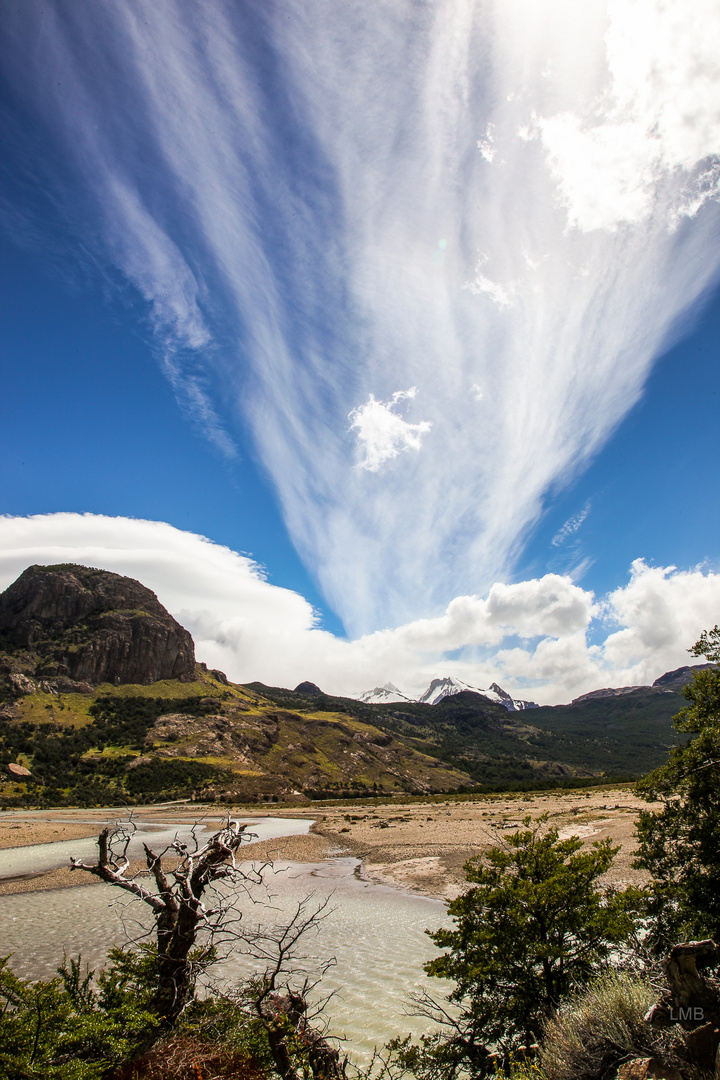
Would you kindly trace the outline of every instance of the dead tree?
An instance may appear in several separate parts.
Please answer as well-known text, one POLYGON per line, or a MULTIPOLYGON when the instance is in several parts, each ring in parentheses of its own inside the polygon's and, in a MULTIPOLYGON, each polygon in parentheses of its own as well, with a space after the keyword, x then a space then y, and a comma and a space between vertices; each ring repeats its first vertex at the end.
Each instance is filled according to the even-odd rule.
POLYGON ((311 1008, 308 1002, 325 974, 335 963, 334 956, 320 960, 304 952, 301 945, 312 931, 319 930, 322 922, 331 912, 328 898, 313 907, 312 897, 306 897, 298 903, 292 918, 276 927, 243 928, 241 951, 253 958, 264 970, 249 981, 239 996, 239 1003, 260 1021, 267 1033, 269 1048, 276 1068, 282 1080, 299 1080, 298 1061, 305 1073, 308 1066, 315 1080, 345 1080, 346 1061, 326 1038, 325 1030, 318 1028, 315 1023, 333 994, 326 994, 311 1008))
POLYGON ((239 890, 254 903, 270 904, 268 894, 252 895, 265 884, 263 874, 270 864, 237 866, 236 856, 244 840, 250 839, 245 826, 229 819, 224 827, 201 844, 195 828, 189 845, 177 839, 158 854, 144 843, 146 868, 133 869, 128 852, 136 827, 132 821, 103 829, 98 838, 99 856, 94 864, 71 858, 72 869, 83 870, 125 891, 152 910, 157 948, 156 986, 150 1009, 162 1020, 158 1035, 172 1027, 192 997, 198 975, 214 958, 217 943, 229 944, 233 951, 252 957, 258 971, 240 991, 229 995, 244 1015, 260 1021, 267 1034, 269 1049, 282 1080, 297 1080, 309 1069, 315 1080, 345 1080, 345 1062, 314 1022, 331 995, 310 1009, 309 998, 335 959, 320 961, 304 952, 299 943, 318 928, 330 911, 328 899, 313 906, 310 896, 300 901, 290 919, 276 926, 258 926, 245 919, 236 904, 239 890), (226 881, 235 891, 211 889, 214 884, 226 881), (212 905, 203 902, 210 895, 212 905))
MULTIPOLYGON (((236 863, 236 855, 244 840, 250 839, 245 826, 228 819, 226 826, 201 844, 194 829, 189 845, 177 839, 158 855, 145 843, 146 869, 132 870, 128 850, 137 827, 132 822, 104 828, 98 838, 99 855, 97 862, 90 864, 72 857, 71 868, 85 871, 129 893, 147 905, 153 914, 157 948, 157 985, 150 1009, 161 1019, 163 1028, 172 1026, 192 996, 198 972, 211 954, 213 943, 222 932, 233 904, 213 891, 214 906, 207 907, 202 898, 210 886, 224 879, 248 892, 250 887, 262 884, 262 869, 241 869, 236 863), (204 946, 197 955, 193 955, 199 933, 204 930, 206 934, 204 946), (176 862, 173 867, 166 866, 169 860, 176 862)), ((237 920, 242 914, 233 909, 233 919, 237 920)))

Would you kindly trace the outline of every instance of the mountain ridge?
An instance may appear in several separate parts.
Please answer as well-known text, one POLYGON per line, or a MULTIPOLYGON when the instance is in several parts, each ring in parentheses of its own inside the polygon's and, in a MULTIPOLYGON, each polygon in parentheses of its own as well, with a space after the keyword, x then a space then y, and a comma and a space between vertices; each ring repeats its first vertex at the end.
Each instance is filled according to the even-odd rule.
POLYGON ((357 696, 357 700, 372 704, 398 703, 404 701, 411 703, 436 705, 445 698, 467 691, 481 695, 491 702, 499 704, 511 712, 537 708, 537 703, 524 699, 514 698, 494 682, 487 690, 463 682, 451 676, 433 678, 426 689, 417 697, 413 698, 405 694, 391 682, 364 692, 357 696))
POLYGON ((193 797, 202 800, 291 800, 458 791, 519 790, 637 777, 665 762, 668 749, 682 741, 670 719, 685 703, 680 691, 696 669, 687 667, 663 674, 652 687, 606 688, 563 706, 517 707, 532 704, 511 698, 496 683, 484 691, 448 677, 431 681, 423 702, 410 699, 389 683, 383 703, 326 695, 314 682, 301 682, 293 690, 256 683, 234 684, 221 672, 187 661, 195 653, 191 637, 138 581, 90 568, 64 564, 29 568, 0 598, 0 749, 0 805, 93 805, 193 797), (170 677, 158 680, 157 649, 137 667, 136 626, 156 634, 160 644, 184 634, 187 647, 179 678, 172 649, 170 677))

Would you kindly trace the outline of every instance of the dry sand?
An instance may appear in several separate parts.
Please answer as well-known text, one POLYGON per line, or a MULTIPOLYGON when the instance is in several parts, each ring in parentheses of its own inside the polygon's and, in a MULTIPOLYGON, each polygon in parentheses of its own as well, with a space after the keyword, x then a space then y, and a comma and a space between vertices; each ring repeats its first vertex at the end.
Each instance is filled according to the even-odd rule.
MULTIPOLYGON (((558 827, 561 836, 577 835, 586 845, 608 837, 622 848, 607 879, 617 884, 642 883, 646 877, 632 866, 635 822, 638 810, 648 806, 625 788, 601 791, 490 796, 468 800, 402 804, 398 799, 383 805, 282 810, 265 813, 238 811, 238 818, 271 816, 304 817, 316 820, 310 835, 286 837, 247 845, 247 857, 259 861, 286 860, 298 862, 317 862, 337 856, 354 856, 362 860, 362 877, 434 897, 452 898, 461 892, 464 884, 463 866, 467 860, 502 841, 503 836, 520 826, 525 815, 549 814, 549 824, 558 827)), ((119 812, 81 811, 14 812, 0 819, 0 848, 72 839, 96 834, 107 822, 119 816, 119 812)), ((0 881, 0 894, 96 884, 95 877, 61 868, 36 876, 0 881)), ((198 821, 198 813, 185 805, 138 809, 137 814, 143 821, 198 821)), ((214 810, 200 817, 209 828, 221 822, 220 814, 214 810)))
POLYGON ((41 820, 24 821, 18 820, 6 820, 4 815, 0 820, 0 849, 7 849, 22 846, 65 841, 91 836, 95 834, 94 826, 90 825, 71 822, 64 823, 41 820))

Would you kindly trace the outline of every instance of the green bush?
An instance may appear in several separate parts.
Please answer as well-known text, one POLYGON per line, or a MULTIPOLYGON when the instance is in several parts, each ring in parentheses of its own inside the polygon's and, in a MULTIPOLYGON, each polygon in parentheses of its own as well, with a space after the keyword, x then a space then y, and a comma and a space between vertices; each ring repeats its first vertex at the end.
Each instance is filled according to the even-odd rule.
POLYGON ((31 983, 17 978, 8 967, 6 957, 0 960, 0 1075, 9 1080, 101 1080, 109 1068, 122 1062, 132 1055, 137 1046, 157 1025, 157 1019, 144 1010, 142 998, 132 993, 119 993, 112 971, 102 976, 93 987, 91 971, 82 976, 80 960, 65 962, 54 979, 31 983))
POLYGON ((676 729, 691 736, 688 743, 671 751, 667 763, 638 784, 638 793, 649 801, 660 802, 661 808, 641 812, 638 822, 638 865, 653 875, 653 895, 650 903, 651 937, 659 952, 684 939, 720 936, 720 760, 720 627, 703 634, 690 651, 696 656, 704 656, 713 666, 698 669, 682 693, 690 704, 674 717, 676 729))

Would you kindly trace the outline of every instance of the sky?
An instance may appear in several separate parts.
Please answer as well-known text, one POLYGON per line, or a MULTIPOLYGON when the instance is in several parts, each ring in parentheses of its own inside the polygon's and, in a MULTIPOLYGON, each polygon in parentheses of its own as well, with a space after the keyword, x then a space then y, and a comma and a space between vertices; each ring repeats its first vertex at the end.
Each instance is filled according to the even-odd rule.
POLYGON ((4 134, 0 182, 3 384, 0 420, 0 588, 33 562, 76 561, 138 576, 192 632, 198 656, 239 680, 291 685, 310 678, 329 692, 354 694, 390 680, 410 695, 448 673, 481 688, 494 682, 541 703, 557 703, 600 686, 645 683, 688 661, 687 647, 720 619, 718 368, 720 347, 720 15, 714 0, 666 0, 393 0, 246 2, 0 0, 0 120, 4 134))

